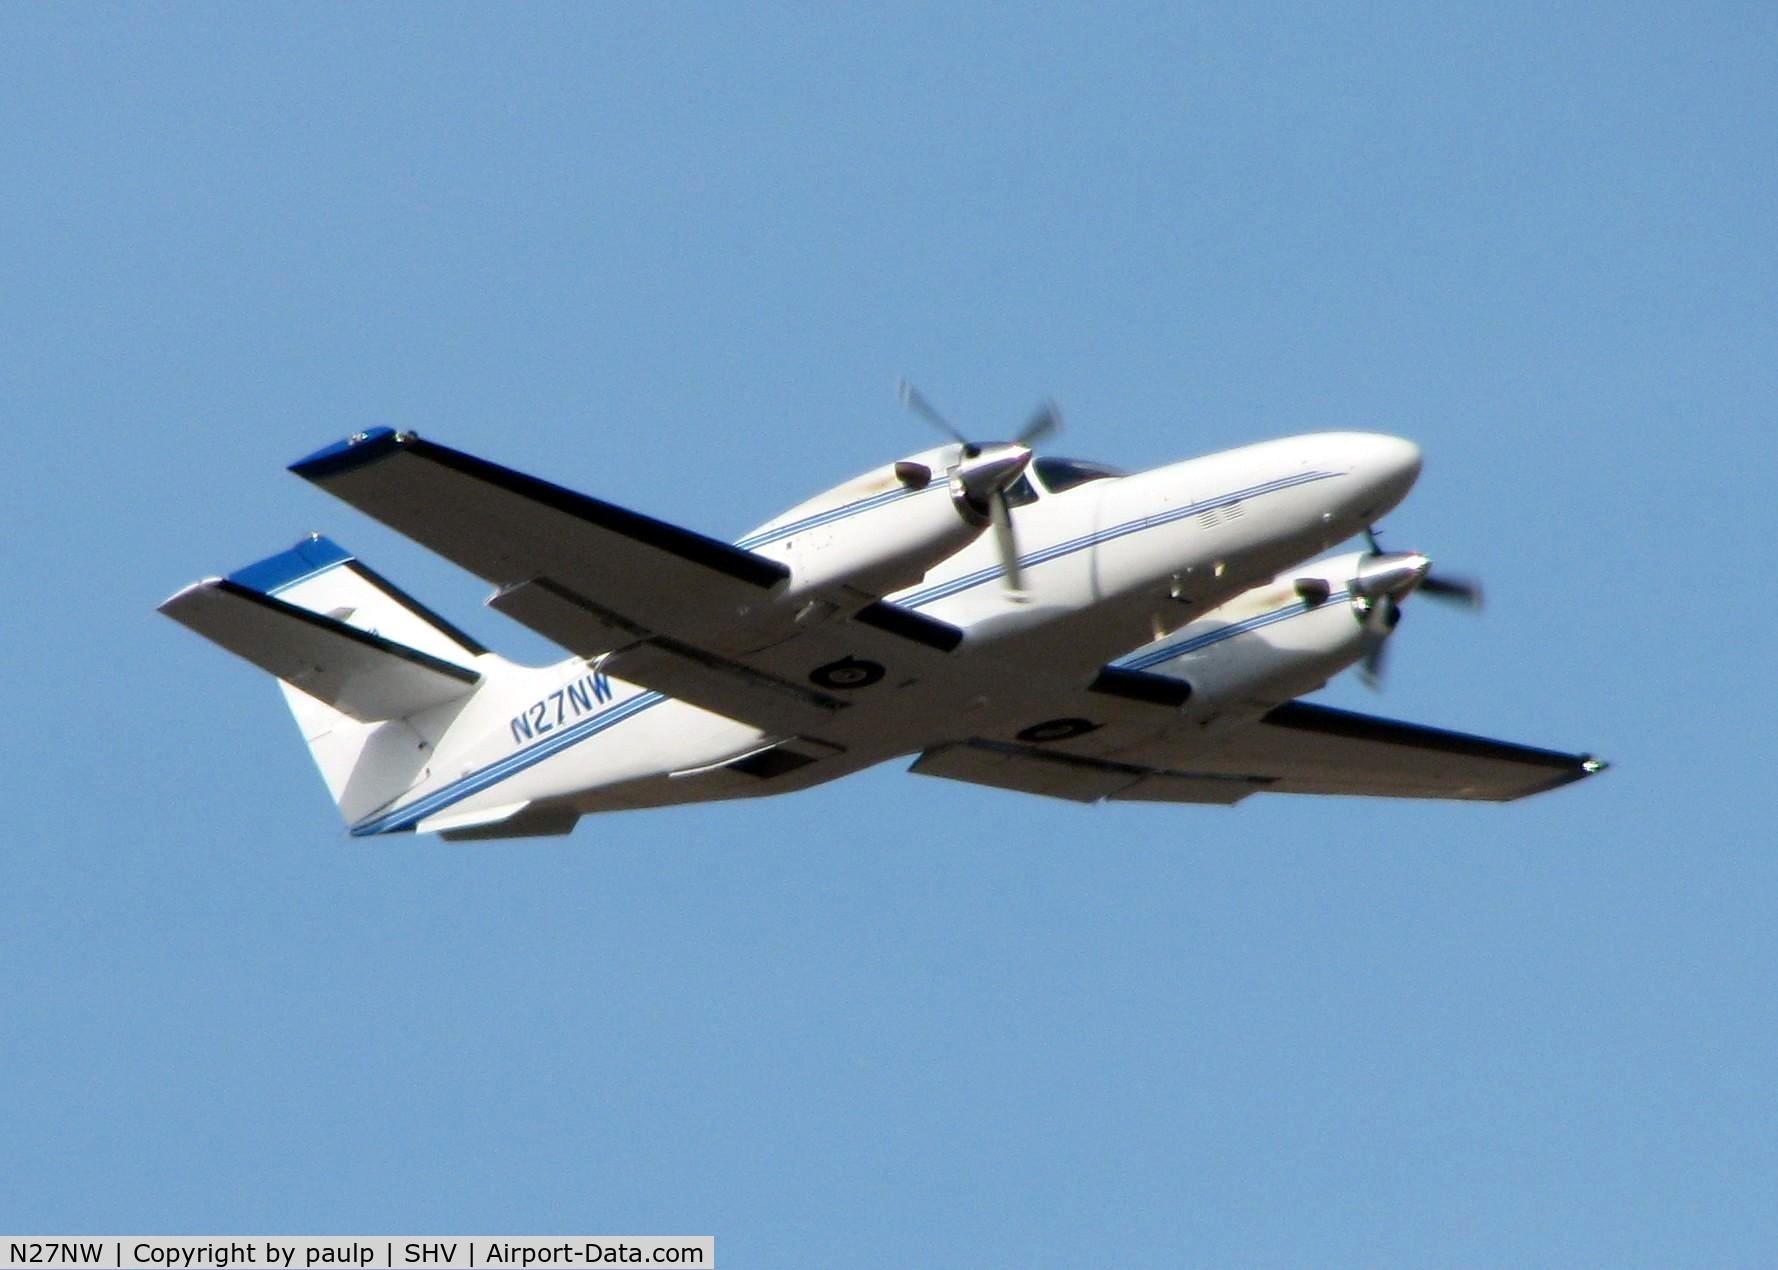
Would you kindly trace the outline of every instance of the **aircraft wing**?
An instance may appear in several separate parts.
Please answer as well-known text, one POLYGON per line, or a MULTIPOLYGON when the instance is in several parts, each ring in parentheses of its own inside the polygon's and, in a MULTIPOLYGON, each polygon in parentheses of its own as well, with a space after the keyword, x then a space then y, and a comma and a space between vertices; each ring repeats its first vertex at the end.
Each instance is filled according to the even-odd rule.
POLYGON ((938 668, 963 637, 955 627, 878 600, 851 614, 799 625, 769 602, 790 573, 783 563, 408 434, 380 428, 319 451, 291 466, 292 471, 498 587, 490 605, 585 658, 603 657, 602 670, 765 730, 820 735, 821 724, 848 706, 847 692, 889 678, 902 685, 938 668))
POLYGON ((1178 729, 1111 755, 1073 754, 1038 746, 976 740, 926 750, 911 768, 914 772, 1087 802, 1100 799, 1229 804, 1258 792, 1510 801, 1575 781, 1603 767, 1588 756, 1562 753, 1294 701, 1273 710, 1253 725, 1214 741, 1191 736, 1178 729))

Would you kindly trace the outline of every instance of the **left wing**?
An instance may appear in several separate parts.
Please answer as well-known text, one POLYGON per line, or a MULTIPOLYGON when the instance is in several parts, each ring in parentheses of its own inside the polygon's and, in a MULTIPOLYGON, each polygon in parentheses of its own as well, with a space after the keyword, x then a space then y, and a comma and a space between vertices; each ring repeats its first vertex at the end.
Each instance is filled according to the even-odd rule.
POLYGON ((904 686, 940 670, 963 637, 957 628, 885 602, 858 595, 855 610, 774 603, 791 577, 784 563, 407 434, 380 428, 327 448, 292 465, 292 471, 497 586, 489 605, 624 679, 773 732, 820 735, 823 725, 850 705, 849 694, 885 679, 904 686))
POLYGON ((779 562, 407 434, 379 428, 324 449, 292 465, 290 470, 499 587, 515 587, 541 575, 588 597, 622 597, 615 606, 633 623, 649 629, 676 629, 707 618, 713 609, 746 610, 759 604, 790 572, 779 562))
POLYGON ((1389 797, 1511 801, 1583 778, 1605 767, 1589 756, 1563 753, 1294 701, 1273 710, 1252 726, 1214 740, 1191 736, 1180 727, 1111 755, 1070 754, 1034 746, 979 740, 927 749, 911 768, 914 772, 1087 802, 1101 799, 1230 804, 1256 792, 1363 795, 1389 797))

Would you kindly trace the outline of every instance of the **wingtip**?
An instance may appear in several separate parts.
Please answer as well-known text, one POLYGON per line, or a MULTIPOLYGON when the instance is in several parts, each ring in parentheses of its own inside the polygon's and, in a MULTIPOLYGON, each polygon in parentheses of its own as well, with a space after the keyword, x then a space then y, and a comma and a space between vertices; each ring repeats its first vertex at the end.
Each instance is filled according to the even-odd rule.
POLYGON ((289 465, 288 470, 308 480, 315 481, 368 464, 386 456, 400 446, 414 439, 417 434, 400 432, 386 427, 378 427, 355 433, 320 449, 289 465))
POLYGON ((183 587, 155 606, 156 611, 177 621, 182 620, 180 614, 198 595, 216 589, 224 580, 219 577, 207 577, 183 587))

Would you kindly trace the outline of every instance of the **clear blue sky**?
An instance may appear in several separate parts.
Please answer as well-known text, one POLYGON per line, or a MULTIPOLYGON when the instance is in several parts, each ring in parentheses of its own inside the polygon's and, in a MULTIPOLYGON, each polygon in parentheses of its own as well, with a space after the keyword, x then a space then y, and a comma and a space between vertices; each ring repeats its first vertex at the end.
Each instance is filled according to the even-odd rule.
POLYGON ((1778 422, 1778 12, 1769 5, 1156 7, 12 6, 0 11, 0 402, 13 480, 2 504, 8 825, 0 858, 0 1228, 14 1231, 714 1233, 723 1265, 1747 1264, 1778 1261, 1778 864, 1772 818, 1774 429, 1778 422), (1612 758, 1607 777, 1511 807, 1256 798, 1236 810, 1058 805, 881 770, 783 801, 591 818, 568 841, 507 845, 348 841, 271 684, 151 611, 172 590, 323 530, 505 652, 542 658, 548 647, 480 607, 482 586, 283 472, 283 464, 353 429, 391 423, 719 536, 933 438, 893 397, 902 372, 976 431, 1007 431, 1049 393, 1069 414, 1061 450, 1137 467, 1297 430, 1372 427, 1419 440, 1427 472, 1387 533, 1490 585, 1479 619, 1420 605, 1402 625, 1385 694, 1341 682, 1323 700, 1612 758))

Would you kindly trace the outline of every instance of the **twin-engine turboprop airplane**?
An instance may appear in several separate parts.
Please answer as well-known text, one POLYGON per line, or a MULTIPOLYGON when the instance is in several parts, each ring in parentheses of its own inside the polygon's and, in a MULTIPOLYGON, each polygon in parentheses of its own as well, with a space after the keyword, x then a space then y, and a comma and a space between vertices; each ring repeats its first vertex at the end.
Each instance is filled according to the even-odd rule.
POLYGON ((1393 436, 1340 432, 1279 439, 1132 474, 1031 452, 1055 420, 1042 413, 1016 442, 954 442, 876 469, 793 508, 731 545, 398 431, 362 432, 298 461, 291 470, 494 584, 489 605, 568 649, 569 658, 541 668, 511 663, 423 607, 323 536, 176 593, 160 611, 276 676, 352 835, 418 830, 461 839, 565 834, 582 814, 799 790, 911 752, 915 773, 1070 799, 1231 804, 1260 791, 1508 801, 1584 777, 1603 766, 1591 758, 1458 734, 1295 701, 1357 661, 1374 667, 1404 600, 1416 592, 1469 594, 1432 574, 1426 556, 1371 549, 1300 563, 1368 529, 1407 494, 1421 468, 1418 448, 1393 436))

